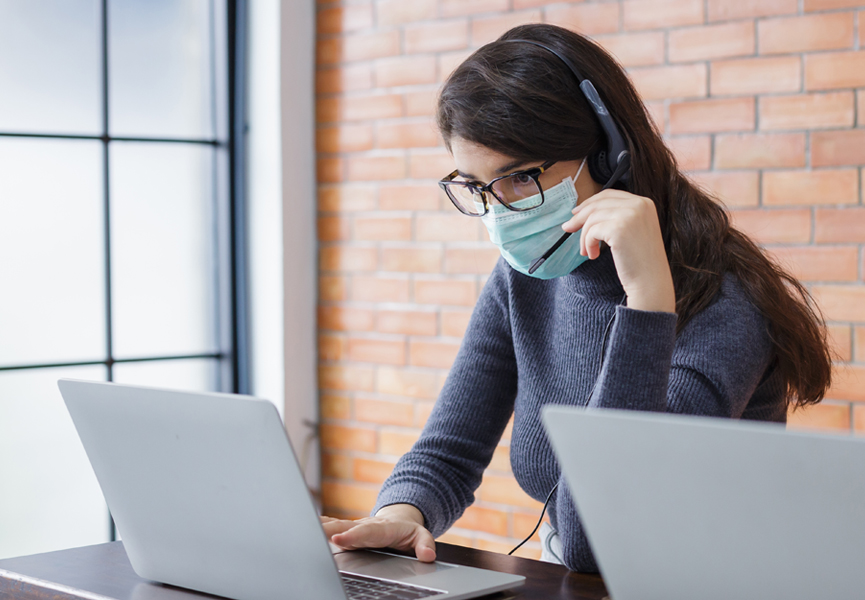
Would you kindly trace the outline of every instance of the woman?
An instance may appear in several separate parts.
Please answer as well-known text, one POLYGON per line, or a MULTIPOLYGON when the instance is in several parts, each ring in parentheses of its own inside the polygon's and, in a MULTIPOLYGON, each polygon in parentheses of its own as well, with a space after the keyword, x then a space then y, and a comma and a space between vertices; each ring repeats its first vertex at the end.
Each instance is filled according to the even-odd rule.
POLYGON ((458 168, 442 182, 453 202, 463 213, 480 215, 502 254, 479 298, 456 361, 420 439, 398 463, 381 491, 372 517, 353 522, 324 518, 326 531, 336 545, 347 548, 389 546, 414 550, 421 561, 434 560, 434 536, 443 534, 473 500, 474 492, 512 413, 515 419, 510 449, 513 476, 530 496, 541 502, 550 496, 550 517, 558 538, 558 559, 573 570, 597 571, 575 508, 540 423, 540 408, 547 403, 679 413, 784 422, 789 407, 820 402, 830 382, 831 362, 823 329, 806 289, 772 263, 752 241, 731 227, 723 209, 681 174, 624 71, 597 45, 573 32, 550 25, 524 25, 476 51, 445 82, 437 106, 438 125, 458 168), (580 75, 593 83, 620 133, 606 131, 577 79, 580 75), (625 140, 631 169, 607 177, 617 162, 611 150, 616 134, 625 140), (551 254, 547 250, 565 232, 578 232, 551 254), (532 262, 546 252, 549 262, 531 274, 532 262))

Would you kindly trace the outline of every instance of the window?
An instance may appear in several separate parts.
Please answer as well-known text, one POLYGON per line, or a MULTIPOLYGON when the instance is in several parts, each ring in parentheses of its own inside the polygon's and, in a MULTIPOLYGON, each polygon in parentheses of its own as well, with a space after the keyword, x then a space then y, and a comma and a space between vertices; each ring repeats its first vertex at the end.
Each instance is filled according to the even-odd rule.
POLYGON ((56 387, 57 378, 67 377, 199 390, 243 391, 244 366, 241 303, 243 287, 239 194, 231 193, 237 161, 231 123, 235 107, 230 92, 238 82, 235 58, 236 2, 227 0, 0 0, 0 357, 0 558, 106 541, 115 535, 98 486, 56 387))

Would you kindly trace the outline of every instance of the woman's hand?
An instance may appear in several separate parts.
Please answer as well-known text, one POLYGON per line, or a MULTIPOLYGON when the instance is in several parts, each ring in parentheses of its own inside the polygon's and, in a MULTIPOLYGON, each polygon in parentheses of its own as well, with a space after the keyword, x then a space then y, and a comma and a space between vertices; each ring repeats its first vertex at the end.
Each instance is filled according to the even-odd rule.
POLYGON ((580 204, 572 211, 574 216, 561 226, 567 232, 576 232, 582 228, 579 253, 592 259, 599 257, 601 240, 611 247, 618 275, 628 297, 627 307, 642 310, 675 313, 675 292, 654 203, 649 199, 618 190, 608 189, 595 194, 580 204))
POLYGON ((384 507, 373 516, 355 520, 342 520, 324 516, 321 517, 323 528, 329 540, 337 546, 347 550, 366 548, 383 548, 388 547, 400 550, 413 550, 418 559, 423 562, 433 562, 436 556, 433 536, 424 526, 424 518, 416 507, 406 504, 397 504, 384 507))

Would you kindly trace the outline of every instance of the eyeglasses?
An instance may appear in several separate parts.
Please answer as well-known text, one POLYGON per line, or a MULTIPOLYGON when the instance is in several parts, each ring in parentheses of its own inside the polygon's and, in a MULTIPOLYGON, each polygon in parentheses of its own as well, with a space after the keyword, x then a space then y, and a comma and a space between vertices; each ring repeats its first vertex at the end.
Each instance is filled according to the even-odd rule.
POLYGON ((457 209, 465 215, 479 217, 489 213, 490 200, 486 194, 491 194, 498 202, 510 210, 520 212, 536 208, 544 203, 543 191, 538 177, 558 161, 548 161, 540 166, 517 172, 497 178, 485 185, 462 179, 456 170, 441 180, 439 184, 457 209))

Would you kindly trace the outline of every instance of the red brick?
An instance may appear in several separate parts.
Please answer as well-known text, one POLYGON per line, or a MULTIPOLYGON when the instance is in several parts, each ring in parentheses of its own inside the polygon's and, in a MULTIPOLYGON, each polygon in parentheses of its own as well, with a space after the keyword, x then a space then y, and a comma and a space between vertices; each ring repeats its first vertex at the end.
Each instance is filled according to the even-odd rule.
POLYGON ((337 34, 373 27, 373 12, 371 3, 364 3, 346 6, 342 6, 320 10, 317 15, 317 34, 337 34))
POLYGON ((356 301, 373 302, 409 302, 409 280, 405 277, 364 276, 356 275, 352 278, 351 295, 352 299, 356 301))
POLYGON ((717 21, 761 17, 796 13, 798 9, 798 0, 708 0, 708 21, 717 21))
POLYGON ((399 31, 391 31, 352 35, 336 38, 323 39, 317 42, 317 56, 318 64, 331 64, 352 61, 361 61, 397 55, 400 53, 399 31))
POLYGON ((680 169, 685 171, 706 170, 710 168, 711 158, 711 138, 707 135, 702 136, 687 136, 666 138, 665 142, 668 148, 673 152, 680 169))
POLYGON ((819 90, 860 87, 865 86, 865 51, 821 53, 807 55, 805 61, 805 90, 819 90))
MULTIPOLYGON (((865 326, 857 325, 855 328, 855 353, 851 358, 855 358, 856 362, 865 363, 865 326)), ((850 360, 850 356, 845 360, 850 360)), ((842 361, 844 359, 842 354, 842 361)))
POLYGON ((349 397, 343 395, 322 393, 320 397, 320 407, 321 417, 325 419, 336 419, 347 420, 351 418, 351 402, 349 397))
POLYGON ((467 306, 474 306, 476 299, 476 287, 474 281, 464 280, 415 280, 414 285, 414 298, 416 303, 425 304, 467 306))
POLYGON ((852 13, 831 13, 825 14, 762 20, 758 23, 759 50, 761 54, 785 54, 799 52, 852 48, 854 43, 854 21, 852 13))
POLYGON ((483 480, 477 492, 477 497, 485 502, 491 502, 540 510, 543 504, 528 496, 520 487, 516 480, 511 476, 501 476, 485 474, 483 480))
POLYGON ((762 197, 764 205, 776 206, 783 205, 846 204, 854 204, 858 202, 859 195, 858 184, 858 171, 854 169, 827 169, 815 171, 780 171, 764 172, 763 177, 762 197))
POLYGON ((323 183, 336 183, 342 181, 345 165, 345 161, 340 158, 319 158, 316 162, 316 174, 318 182, 323 183))
POLYGON ((337 361, 344 360, 347 355, 346 349, 347 345, 346 339, 342 336, 338 335, 320 333, 318 337, 318 350, 319 360, 324 361, 337 361))
POLYGON ((349 450, 360 452, 374 452, 376 440, 375 431, 371 429, 328 424, 322 424, 320 427, 320 434, 322 446, 329 449, 349 450))
POLYGON ((374 327, 374 314, 371 310, 338 306, 322 306, 318 308, 318 327, 323 330, 344 331, 371 331, 374 327))
POLYGON ((474 506, 470 506, 456 522, 453 526, 478 531, 482 531, 495 535, 504 536, 508 536, 508 515, 505 511, 474 506))
POLYGON ((397 247, 382 248, 381 255, 382 259, 381 269, 385 271, 396 271, 418 273, 435 273, 441 271, 442 261, 442 251, 438 248, 397 247))
POLYGON ((456 357, 459 347, 459 343, 425 340, 411 340, 409 343, 409 363, 414 366, 450 369, 456 357))
POLYGON ((324 217, 319 217, 317 221, 317 232, 318 240, 325 242, 331 241, 346 240, 351 237, 350 224, 350 220, 339 217, 329 216, 324 217))
POLYGON ((409 92, 404 95, 405 99, 405 112, 406 116, 425 116, 429 117, 434 116, 438 89, 437 88, 424 91, 409 92))
POLYGON ((625 30, 652 29, 662 29, 699 24, 704 21, 703 0, 624 0, 623 5, 623 21, 625 30))
POLYGON ((376 145, 380 148, 402 148, 438 146, 442 141, 435 125, 431 120, 419 122, 393 122, 387 121, 378 123, 376 130, 376 145))
POLYGON ((356 64, 336 68, 320 69, 316 70, 316 94, 329 94, 372 89, 372 72, 369 64, 356 64))
POLYGON ((335 98, 320 98, 317 103, 317 120, 322 123, 340 121, 349 121, 400 117, 402 113, 402 97, 398 94, 375 94, 377 95, 353 96, 343 96, 335 98))
POLYGON ((354 124, 332 127, 322 127, 317 130, 317 151, 323 153, 357 152, 371 149, 373 144, 373 129, 371 125, 362 125, 354 124))
POLYGON ((356 240, 397 241, 403 241, 411 239, 411 219, 407 217, 356 217, 354 223, 354 235, 356 240))
POLYGON ((750 55, 755 52, 755 31, 753 22, 749 21, 736 22, 671 30, 668 35, 668 54, 670 62, 688 62, 719 58, 750 55))
POLYGON ((708 172, 691 174, 691 178, 704 189, 728 207, 756 207, 759 203, 759 173, 752 171, 742 171, 738 172, 708 172))
POLYGON ((827 398, 857 402, 861 402, 865 401, 865 366, 846 364, 844 365, 837 365, 833 373, 833 379, 831 387, 827 394, 827 398))
POLYGON ((811 155, 812 165, 816 167, 823 166, 838 166, 845 165, 856 166, 865 164, 865 129, 855 129, 846 131, 837 131, 815 132, 811 133, 811 155))
POLYGON ((349 456, 345 454, 339 454, 328 452, 322 452, 322 474, 325 478, 336 479, 353 479, 353 459, 349 456))
POLYGON ((348 159, 348 180, 353 181, 365 181, 384 180, 403 179, 406 175, 406 163, 405 156, 401 155, 375 156, 353 156, 348 159))
MULTIPOLYGON (((538 519, 538 515, 532 512, 527 513, 514 511, 512 515, 513 521, 513 536, 522 539, 534 529, 538 519)), ((539 542, 539 536, 536 532, 531 539, 539 542)))
POLYGON ((350 246, 326 246, 319 249, 320 263, 320 269, 324 271, 335 271, 358 272, 375 270, 377 263, 377 253, 375 248, 350 246))
POLYGON ((379 189, 379 208, 383 210, 414 210, 423 211, 436 210, 440 209, 443 193, 435 183, 425 183, 427 184, 395 185, 382 185, 379 189))
POLYGON ((806 12, 846 8, 861 7, 865 6, 865 2, 862 0, 804 0, 804 9, 806 12))
POLYGON ((853 358, 852 349, 852 333, 850 325, 827 325, 827 338, 832 351, 834 355, 834 360, 849 362, 853 358))
POLYGON ((481 247, 463 248, 448 248, 445 252, 445 273, 454 274, 475 274, 486 275, 490 273, 493 269, 500 256, 499 249, 485 245, 481 247))
POLYGON ((703 97, 707 95, 707 69, 705 63, 696 64, 641 68, 629 70, 629 75, 642 99, 646 100, 676 98, 684 98, 703 97))
POLYGON ((382 59, 377 62, 374 69, 376 87, 388 87, 432 83, 436 83, 436 62, 434 56, 404 56, 392 58, 382 59))
POLYGON ((376 330, 382 332, 409 335, 420 335, 435 336, 437 331, 437 316, 435 312, 425 311, 391 310, 379 310, 376 317, 376 330))
POLYGON ((458 66, 464 62, 472 52, 472 50, 460 50, 458 51, 439 54, 438 59, 438 81, 441 82, 445 81, 458 66))
POLYGON ((650 120, 661 134, 665 133, 666 127, 666 107, 664 101, 646 101, 644 105, 648 113, 650 120))
POLYGON ((472 19, 471 28, 471 44, 474 46, 479 46, 493 41, 510 29, 518 25, 529 23, 536 23, 541 21, 541 12, 538 10, 527 10, 529 11, 509 12, 494 16, 472 19))
POLYGON ((507 473, 511 472, 509 448, 507 445, 498 445, 494 451, 493 457, 488 468, 492 470, 495 470, 507 473))
POLYGON ((379 453, 384 455, 401 456, 409 451, 419 436, 419 433, 402 431, 382 430, 379 434, 379 453))
POLYGON ((713 62, 711 66, 710 83, 710 91, 713 96, 722 95, 742 95, 787 92, 794 92, 801 89, 801 59, 797 56, 786 56, 782 57, 756 58, 713 62))
POLYGON ((752 130, 755 124, 755 105, 754 98, 731 98, 733 99, 706 100, 676 103, 670 105, 670 131, 675 134, 682 133, 695 133, 752 130))
POLYGON ((395 463, 391 462, 371 460, 368 459, 356 458, 353 464, 353 478, 357 481, 378 484, 382 484, 386 478, 390 475, 393 470, 395 463))
POLYGON ((367 362, 396 365, 404 365, 406 361, 406 353, 404 340, 362 338, 352 337, 348 341, 348 357, 353 362, 367 362))
POLYGON ((846 432, 850 431, 850 405, 824 402, 817 405, 813 405, 788 412, 787 427, 794 430, 805 430, 846 432))
POLYGON ((373 210, 376 205, 375 188, 367 185, 342 185, 326 187, 319 185, 318 202, 318 210, 328 212, 347 212, 373 210))
POLYGON ((804 94, 789 96, 765 97, 760 99, 760 128, 764 130, 805 129, 831 128, 852 126, 854 119, 853 93, 847 91, 821 94, 804 94))
POLYGON ((796 167, 804 167, 806 163, 806 138, 804 133, 792 133, 790 134, 743 134, 719 135, 715 137, 715 166, 719 169, 796 167))
POLYGON ((414 407, 412 402, 398 402, 359 397, 354 401, 355 417, 358 421, 375 423, 385 425, 412 426, 414 419, 414 407))
POLYGON ((424 427, 430 415, 435 404, 434 402, 427 402, 415 401, 415 427, 424 427))
POLYGON ((865 208, 844 208, 840 209, 824 208, 817 208, 815 212, 815 243, 865 243, 865 208))
POLYGON ((733 225, 759 243, 803 243, 809 241, 811 229, 811 209, 759 210, 735 210, 730 212, 733 225))
POLYGON ((318 370, 319 376, 318 380, 320 388, 326 390, 339 390, 372 391, 374 380, 373 368, 365 367, 337 365, 319 365, 318 370))
POLYGON ((366 487, 361 484, 352 484, 339 482, 330 482, 324 481, 321 486, 323 504, 327 507, 356 512, 367 515, 375 505, 378 493, 377 487, 366 487))
POLYGON ((839 246, 835 247, 817 246, 795 247, 773 248, 769 251, 786 269, 799 280, 811 282, 848 282, 856 281, 858 274, 858 249, 853 246, 839 246))
MULTIPOLYGON (((865 322, 865 286, 830 286, 814 286, 811 291, 818 304, 822 309, 827 320, 842 321, 865 322)), ((865 387, 861 392, 865 395, 865 387)))
POLYGON ((643 66, 663 64, 665 60, 665 40, 663 32, 642 32, 625 34, 594 36, 594 40, 603 46, 622 65, 626 67, 643 66))
MULTIPOLYGON (((407 54, 413 54, 419 52, 441 52, 445 50, 458 50, 469 46, 469 23, 467 19, 459 19, 451 21, 438 21, 416 25, 410 25, 404 29, 405 50, 407 54)), ((404 4, 412 4, 404 0, 404 4)))
POLYGON ((342 301, 347 299, 347 277, 341 276, 319 275, 318 280, 319 299, 322 301, 342 301))
POLYGON ((441 16, 446 17, 478 14, 483 13, 494 13, 507 11, 509 7, 509 0, 441 0, 441 16))
POLYGON ((452 156, 444 150, 435 153, 431 152, 411 152, 409 159, 409 173, 411 178, 418 179, 432 179, 439 180, 454 171, 455 165, 452 156))
POLYGON ((439 389, 439 382, 435 373, 428 370, 413 370, 388 367, 380 367, 376 374, 376 390, 380 393, 424 399, 436 399, 439 389))
POLYGON ((442 310, 441 315, 441 335, 452 337, 461 337, 465 334, 471 315, 471 311, 463 310, 442 310))
POLYGON ((430 213, 426 214, 420 213, 416 215, 416 236, 419 241, 480 241, 479 219, 466 216, 454 210, 452 214, 442 213, 430 213))
POLYGON ((619 32, 620 12, 619 3, 615 2, 609 3, 574 4, 558 4, 546 7, 544 11, 544 21, 550 23, 567 28, 585 35, 593 35, 619 32))
MULTIPOLYGON (((856 94, 857 116, 858 114, 857 126, 865 126, 865 90, 857 90, 856 94)), ((865 31, 865 16, 860 21, 860 31, 865 31)), ((865 15, 864 11, 861 15, 865 15)))
POLYGON ((415 21, 422 21, 436 18, 437 0, 412 0, 408 2, 405 0, 379 0, 376 4, 376 9, 377 19, 379 27, 385 27, 402 24, 415 21))

